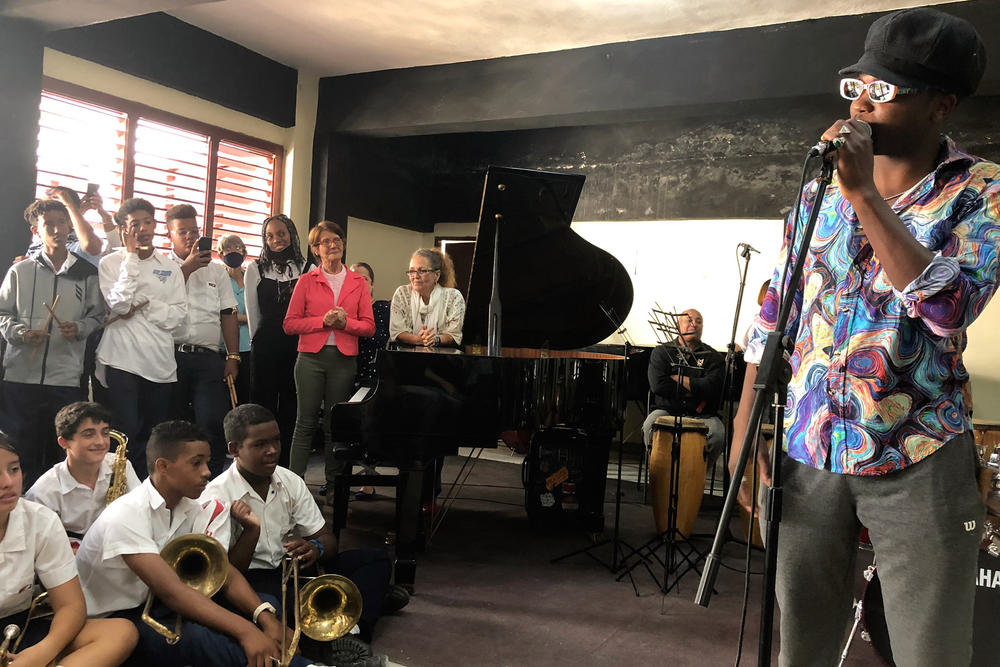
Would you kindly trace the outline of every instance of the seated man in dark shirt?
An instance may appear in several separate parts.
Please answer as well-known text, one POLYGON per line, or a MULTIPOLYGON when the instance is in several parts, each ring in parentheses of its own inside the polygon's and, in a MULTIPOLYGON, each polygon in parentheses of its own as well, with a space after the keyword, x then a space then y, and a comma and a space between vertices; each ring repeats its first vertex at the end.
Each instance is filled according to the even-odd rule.
POLYGON ((652 393, 652 410, 643 424, 644 443, 648 449, 652 444, 653 426, 658 417, 669 415, 694 417, 705 422, 708 428, 706 454, 710 469, 722 451, 724 444, 724 426, 716 414, 721 402, 725 371, 724 356, 702 341, 703 317, 696 309, 688 309, 678 319, 680 334, 677 339, 660 345, 651 352, 648 374, 649 385, 652 393))

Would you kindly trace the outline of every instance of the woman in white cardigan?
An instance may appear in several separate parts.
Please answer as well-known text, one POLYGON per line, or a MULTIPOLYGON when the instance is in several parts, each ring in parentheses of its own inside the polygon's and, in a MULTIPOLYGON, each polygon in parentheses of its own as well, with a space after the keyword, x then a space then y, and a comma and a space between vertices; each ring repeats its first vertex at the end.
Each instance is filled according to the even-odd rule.
POLYGON ((416 251, 411 258, 407 272, 409 284, 398 287, 391 300, 389 333, 390 340, 408 345, 429 347, 442 346, 457 346, 461 344, 465 305, 462 295, 455 287, 454 269, 450 258, 437 249, 423 248, 416 251))
MULTIPOLYGON (((454 269, 450 258, 438 249, 423 248, 416 251, 411 258, 407 272, 410 284, 400 286, 393 295, 390 308, 390 340, 407 345, 428 347, 459 346, 462 340, 462 329, 465 312, 465 303, 461 294, 455 287, 454 269)), ((424 513, 431 514, 436 513, 436 503, 434 499, 441 493, 441 475, 444 457, 437 457, 434 465, 425 471, 424 490, 422 501, 424 513)))

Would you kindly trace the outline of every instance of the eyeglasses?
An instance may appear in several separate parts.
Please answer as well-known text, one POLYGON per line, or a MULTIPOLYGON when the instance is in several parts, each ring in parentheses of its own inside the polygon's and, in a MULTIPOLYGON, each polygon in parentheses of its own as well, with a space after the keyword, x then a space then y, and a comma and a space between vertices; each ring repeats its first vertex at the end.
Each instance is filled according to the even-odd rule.
POLYGON ((842 78, 840 84, 840 93, 845 99, 854 100, 859 99, 863 91, 867 91, 870 100, 874 103, 883 103, 891 101, 899 94, 910 94, 919 92, 918 88, 901 87, 881 80, 875 80, 867 83, 855 78, 842 78))
POLYGON ((412 278, 418 276, 422 277, 430 273, 434 273, 440 271, 435 269, 419 268, 421 269, 410 269, 405 272, 408 277, 412 278))
POLYGON ((326 248, 343 246, 344 242, 342 238, 337 238, 333 239, 326 239, 322 241, 312 244, 314 248, 321 247, 326 248))

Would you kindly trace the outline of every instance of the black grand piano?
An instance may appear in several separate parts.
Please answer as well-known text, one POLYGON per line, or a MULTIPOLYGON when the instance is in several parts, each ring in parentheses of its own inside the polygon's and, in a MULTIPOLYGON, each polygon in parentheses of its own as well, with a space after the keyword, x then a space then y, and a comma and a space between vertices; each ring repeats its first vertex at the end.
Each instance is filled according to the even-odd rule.
MULTIPOLYGON (((333 406, 331 427, 338 440, 358 442, 374 459, 398 466, 396 513, 396 583, 412 586, 421 538, 421 501, 425 468, 439 456, 456 453, 459 446, 496 447, 501 431, 535 432, 535 437, 556 430, 583 435, 591 452, 598 452, 587 495, 579 498, 579 514, 592 525, 602 526, 608 448, 623 419, 623 358, 581 350, 611 335, 632 307, 633 289, 626 269, 610 254, 588 243, 569 228, 585 177, 581 176, 490 166, 486 176, 463 334, 464 351, 402 347, 378 353, 378 385, 361 401, 333 406)), ((334 529, 346 522, 347 482, 337 484, 334 501, 334 529)))

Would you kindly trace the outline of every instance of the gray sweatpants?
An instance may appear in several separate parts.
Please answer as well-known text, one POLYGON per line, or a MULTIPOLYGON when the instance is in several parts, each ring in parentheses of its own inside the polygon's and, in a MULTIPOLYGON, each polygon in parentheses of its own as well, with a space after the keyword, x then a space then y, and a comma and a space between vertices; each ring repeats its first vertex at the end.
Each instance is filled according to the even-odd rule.
POLYGON ((844 475, 815 469, 783 456, 784 501, 780 526, 776 588, 780 611, 781 645, 779 665, 793 667, 836 665, 853 618, 852 603, 860 525, 868 527, 874 548, 895 664, 899 667, 925 666, 932 667, 966 666, 970 664, 978 546, 984 518, 984 507, 976 481, 976 457, 970 432, 954 438, 929 457, 897 473, 875 477, 844 475))

